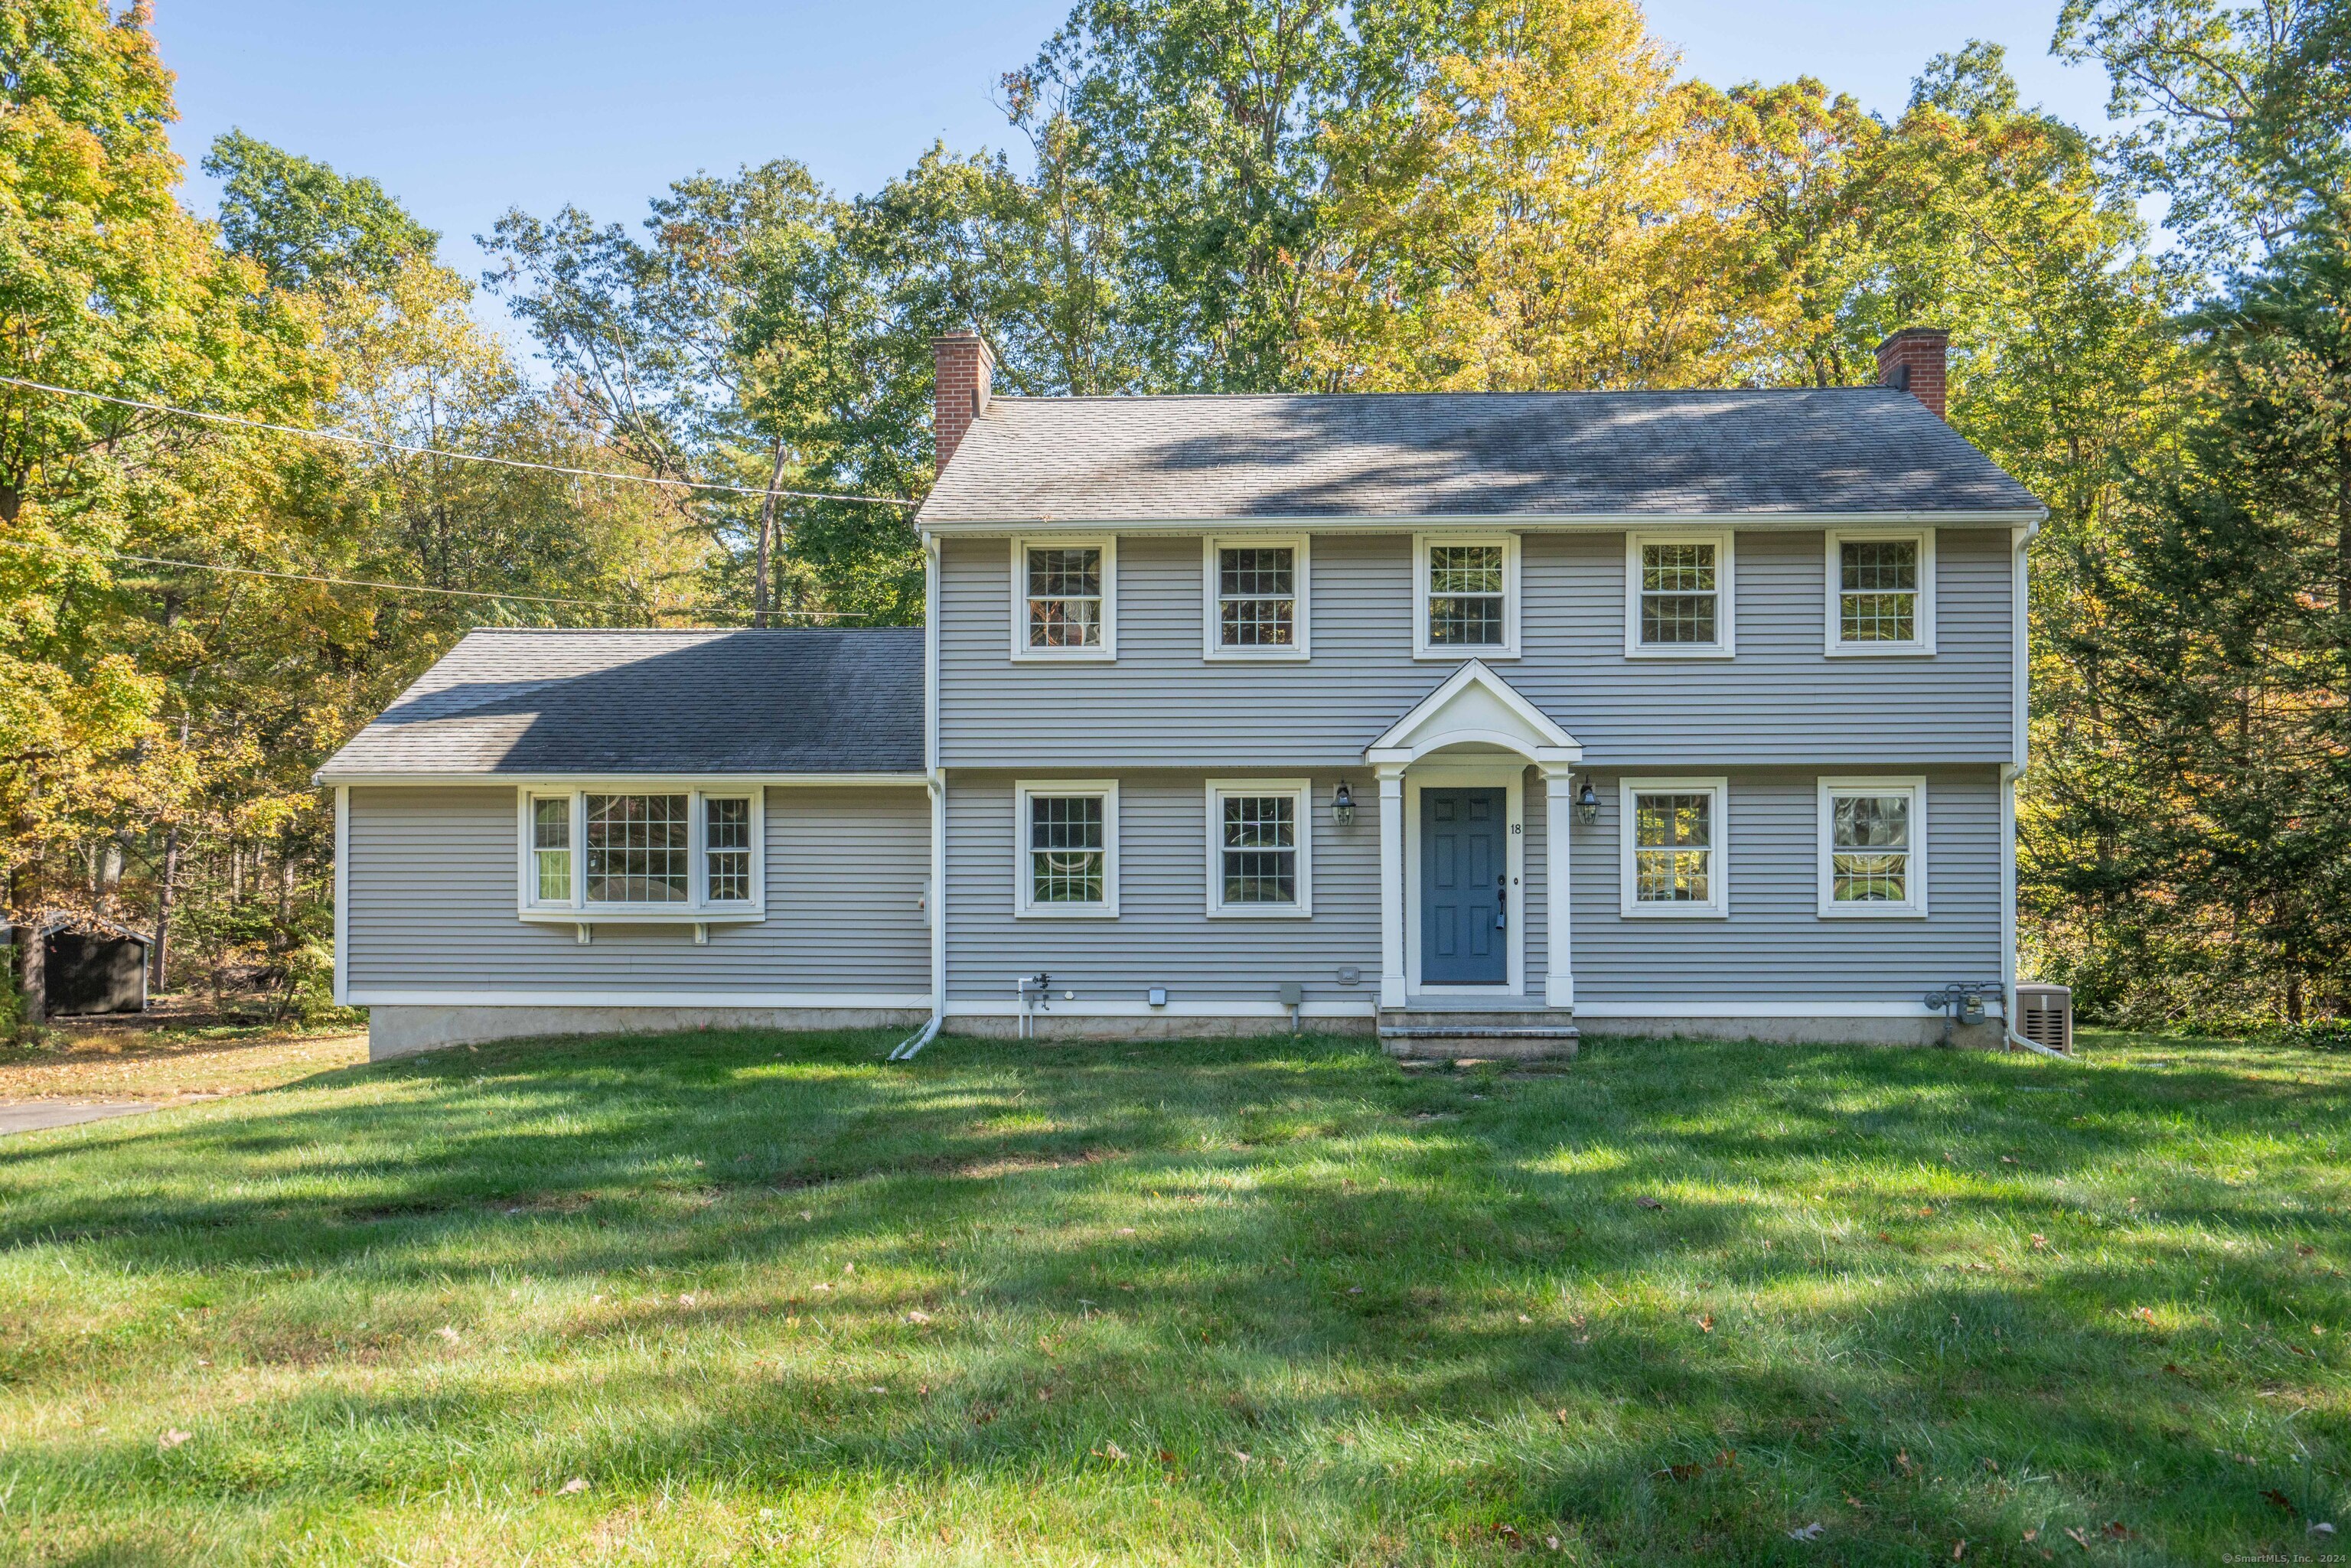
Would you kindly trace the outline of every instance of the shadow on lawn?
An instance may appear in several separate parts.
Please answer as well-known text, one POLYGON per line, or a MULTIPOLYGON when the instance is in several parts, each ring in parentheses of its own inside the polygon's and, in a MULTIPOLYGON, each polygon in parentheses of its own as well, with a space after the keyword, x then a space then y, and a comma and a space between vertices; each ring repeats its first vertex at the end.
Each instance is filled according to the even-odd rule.
MULTIPOLYGON (((1392 1461, 1328 1445, 1334 1431, 1443 1424, 1481 1458, 1465 1480, 1503 1517, 1627 1520, 1730 1484, 1729 1475, 1670 1476, 1726 1448, 1788 1509, 1860 1487, 1895 1511, 1994 1529, 1977 1460, 2065 1473, 2083 1521, 2126 1500, 2152 1519, 2210 1508, 2250 1531, 2273 1522, 2201 1432, 2214 1389, 2239 1376, 2215 1356, 2187 1372, 2127 1312, 2187 1296, 2216 1270, 2246 1301, 2307 1313, 2314 1286, 2273 1252, 2278 1221, 2221 1182, 2180 1180, 2163 1214, 2225 1243, 1988 1279, 1931 1256, 1950 1227, 2094 1231, 2121 1217, 2122 1197, 2087 1186, 2180 1134, 2183 1117, 2223 1132, 2290 1106, 2340 1125, 2346 1098, 2335 1085, 2245 1085, 2225 1070, 2106 1068, 2062 1082, 2039 1064, 1964 1055, 1655 1045, 1596 1046, 1568 1073, 1409 1079, 1358 1044, 1308 1040, 1095 1049, 942 1041, 909 1069, 877 1065, 879 1038, 695 1035, 487 1050, 333 1073, 174 1122, 0 1155, 0 1246, 74 1244, 89 1265, 134 1275, 221 1269, 334 1275, 386 1293, 515 1278, 637 1280, 775 1263, 700 1307, 638 1291, 562 1340, 558 1356, 689 1327, 771 1335, 787 1314, 824 1319, 844 1358, 716 1384, 641 1361, 597 1384, 614 1409, 668 1411, 540 1458, 622 1483, 687 1476, 789 1485, 841 1473, 1082 1465, 1108 1441, 1208 1469, 1236 1451, 1319 1452, 1316 1485, 1401 1484, 1392 1461), (1824 1223, 1803 1197, 1823 1158, 1882 1173, 1889 1211, 1858 1228, 1824 1223), (1895 1213, 1897 1186, 1970 1176, 1930 1227, 1895 1213), (911 1369, 867 1393, 871 1357, 941 1369, 935 1393, 911 1369), (980 1312, 1028 1329, 972 1343, 958 1325, 980 1312), (818 1294, 850 1262, 874 1282, 818 1294), (2129 1382, 2086 1399, 2085 1378, 2129 1382)), ((563 1431, 567 1387, 481 1367, 427 1394, 295 1393, 287 1420, 563 1431)), ((361 1493, 438 1485, 443 1458, 383 1469, 326 1458, 319 1481, 361 1493)), ((127 1447, 118 1462, 186 1490, 226 1484, 194 1454, 175 1471, 127 1447)), ((1274 1491, 1311 1482, 1249 1473, 1244 1460, 1230 1484, 1274 1491)), ((252 1358, 310 1358, 253 1327, 252 1358)))

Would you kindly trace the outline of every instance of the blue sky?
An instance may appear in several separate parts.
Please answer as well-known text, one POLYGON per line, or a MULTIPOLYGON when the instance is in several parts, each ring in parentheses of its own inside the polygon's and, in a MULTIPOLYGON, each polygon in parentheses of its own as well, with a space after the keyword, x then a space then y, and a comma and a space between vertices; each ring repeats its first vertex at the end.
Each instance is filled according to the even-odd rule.
MULTIPOLYGON (((158 0, 156 26, 165 60, 179 75, 179 147, 190 163, 192 204, 209 211, 214 195, 193 166, 214 135, 233 126, 350 172, 373 175, 444 237, 444 259, 470 275, 480 269, 472 239, 511 204, 542 214, 569 201, 606 220, 640 217, 646 198, 680 175, 790 155, 846 193, 871 189, 906 166, 936 137, 959 149, 1003 143, 1008 131, 992 100, 998 76, 1027 61, 1066 13, 1069 0, 951 5, 935 0, 872 0, 818 5, 722 0, 158 0)), ((1873 109, 1898 111, 1911 78, 1928 57, 1978 36, 2006 45, 2027 97, 2088 125, 2103 126, 2105 83, 2096 69, 2064 66, 2046 53, 2058 0, 1928 3, 1906 0, 1651 0, 1652 28, 1682 47, 1687 71, 1719 83, 1813 73, 1873 109)))

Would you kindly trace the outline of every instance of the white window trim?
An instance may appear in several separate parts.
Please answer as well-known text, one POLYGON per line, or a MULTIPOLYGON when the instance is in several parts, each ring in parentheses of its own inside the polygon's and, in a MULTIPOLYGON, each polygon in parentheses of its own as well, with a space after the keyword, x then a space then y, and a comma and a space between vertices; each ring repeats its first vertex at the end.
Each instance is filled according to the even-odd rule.
POLYGON ((1625 654, 1631 659, 1728 659, 1735 656, 1736 574, 1736 536, 1732 530, 1662 529, 1630 532, 1626 534, 1625 654), (1641 641, 1642 549, 1648 544, 1712 543, 1717 550, 1718 640, 1712 643, 1646 644, 1641 641))
POLYGON ((752 924, 765 919, 765 790, 758 783, 725 780, 631 779, 524 785, 517 789, 517 916, 527 921, 589 925, 596 924, 752 924), (586 899, 585 799, 591 794, 687 794, 690 798, 690 897, 685 903, 591 903, 586 899), (750 800, 751 897, 746 901, 711 902, 707 896, 705 801, 712 797, 750 800), (569 800, 572 891, 568 901, 547 901, 537 898, 532 801, 558 798, 569 800))
POLYGON ((1013 828, 1014 914, 1017 918, 1052 919, 1115 919, 1119 913, 1120 838, 1119 786, 1114 779, 1048 779, 1015 780, 1013 790, 1014 807, 1013 828), (1029 854, 1030 802, 1033 797, 1077 796, 1092 794, 1104 798, 1104 901, 1096 904, 1040 904, 1033 902, 1029 854))
POLYGON ((1928 915, 1928 835, 1927 779, 1922 776, 1825 777, 1819 779, 1816 800, 1817 823, 1817 894, 1820 917, 1833 919, 1919 919, 1928 915), (1910 793, 1909 901, 1897 904, 1880 901, 1839 903, 1833 900, 1833 797, 1839 793, 1910 793))
POLYGON ((1203 543, 1203 658, 1214 662, 1300 662, 1311 658, 1310 620, 1311 574, 1310 536, 1303 534, 1259 535, 1228 534, 1205 537, 1203 543), (1219 612, 1219 549, 1286 548, 1292 549, 1294 601, 1293 643, 1290 646, 1228 647, 1220 643, 1221 619, 1219 612))
POLYGON ((1254 919, 1301 919, 1311 917, 1311 855, 1313 796, 1311 779, 1211 779, 1206 784, 1206 915, 1211 918, 1254 919), (1297 831, 1296 860, 1297 899, 1292 903, 1229 904, 1223 900, 1222 851, 1222 802, 1227 796, 1288 796, 1295 801, 1297 831))
POLYGON ((1015 662, 1058 663, 1113 662, 1116 657, 1117 610, 1117 538, 1111 535, 1058 535, 1011 538, 1008 566, 1010 658, 1015 662), (1065 648, 1038 648, 1028 645, 1027 552, 1031 549, 1099 548, 1102 553, 1102 640, 1098 647, 1065 648))
POLYGON ((1520 542, 1518 534, 1503 532, 1415 534, 1414 538, 1414 659, 1458 663, 1473 659, 1490 661, 1515 659, 1520 656, 1520 542), (1504 642, 1499 644, 1432 644, 1429 640, 1430 550, 1434 546, 1495 545, 1504 548, 1504 642))
POLYGON ((1730 860, 1729 843, 1730 835, 1727 777, 1629 777, 1619 781, 1620 858, 1620 913, 1629 919, 1726 919, 1729 914, 1730 860), (1713 798, 1710 812, 1714 838, 1709 878, 1712 896, 1707 904, 1646 902, 1637 900, 1635 797, 1642 793, 1708 793, 1713 798))
POLYGON ((1824 653, 1830 657, 1854 658, 1932 656, 1936 651, 1936 534, 1931 528, 1845 528, 1827 530, 1824 536, 1824 653), (1918 601, 1916 620, 1917 638, 1908 642, 1844 643, 1841 639, 1842 542, 1913 541, 1918 545, 1918 601))

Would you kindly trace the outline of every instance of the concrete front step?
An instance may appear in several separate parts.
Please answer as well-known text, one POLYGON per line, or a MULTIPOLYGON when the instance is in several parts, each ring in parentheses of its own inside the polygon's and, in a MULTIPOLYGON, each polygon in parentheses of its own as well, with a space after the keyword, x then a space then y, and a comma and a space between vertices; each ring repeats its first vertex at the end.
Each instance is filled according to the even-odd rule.
POLYGON ((1573 1058, 1577 1052, 1579 1036, 1570 1013, 1562 1009, 1534 1009, 1442 1010, 1412 1009, 1383 1010, 1377 1030, 1385 1052, 1401 1059, 1453 1060, 1470 1058, 1535 1060, 1573 1058))

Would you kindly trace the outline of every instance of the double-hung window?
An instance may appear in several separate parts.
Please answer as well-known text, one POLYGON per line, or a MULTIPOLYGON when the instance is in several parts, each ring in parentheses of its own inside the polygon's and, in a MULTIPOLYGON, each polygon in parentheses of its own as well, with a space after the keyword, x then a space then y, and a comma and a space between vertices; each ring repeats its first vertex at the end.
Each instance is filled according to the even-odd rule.
POLYGON ((1512 658, 1520 652, 1520 549, 1515 535, 1426 535, 1415 539, 1416 605, 1416 657, 1426 659, 1512 658))
POLYGON ((1017 660, 1106 660, 1115 657, 1116 553, 1113 538, 1016 539, 1012 542, 1011 655, 1017 660))
POLYGON ((1735 652, 1734 535, 1727 531, 1635 532, 1627 535, 1625 652, 1628 657, 1729 657, 1735 652))
POLYGON ((659 788, 535 787, 523 791, 524 862, 518 910, 527 917, 580 920, 598 914, 608 919, 702 920, 711 915, 757 915, 761 910, 760 794, 748 789, 677 785, 659 788))
POLYGON ((1211 660, 1302 659, 1308 656, 1309 545, 1305 536, 1278 538, 1208 538, 1205 542, 1204 573, 1206 585, 1204 656, 1211 660))
POLYGON ((1217 917, 1303 917, 1311 915, 1311 786, 1305 779, 1211 780, 1207 788, 1208 862, 1207 913, 1217 917))
POLYGON ((1118 791, 1114 780, 1024 781, 1015 784, 1016 915, 1035 917, 1115 917, 1118 907, 1118 791))
POLYGON ((1935 571, 1934 536, 1930 530, 1831 530, 1826 537, 1826 652, 1833 656, 1930 654, 1934 652, 1935 571))
POLYGON ((1823 779, 1819 786, 1819 913, 1824 917, 1903 917, 1927 915, 1926 786, 1922 777, 1867 779, 1823 779))
POLYGON ((1627 779, 1621 784, 1621 913, 1627 917, 1719 917, 1728 915, 1727 780, 1720 778, 1627 779))

